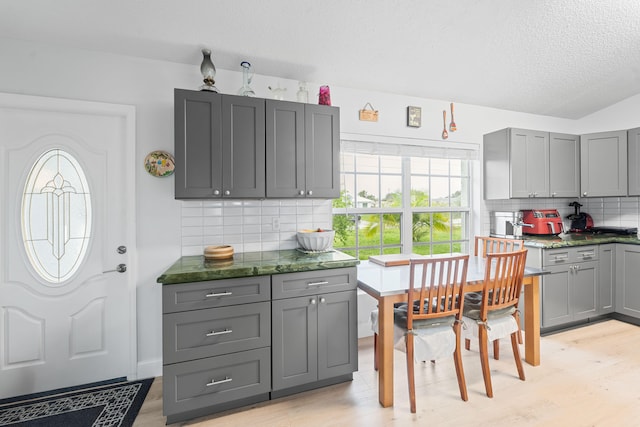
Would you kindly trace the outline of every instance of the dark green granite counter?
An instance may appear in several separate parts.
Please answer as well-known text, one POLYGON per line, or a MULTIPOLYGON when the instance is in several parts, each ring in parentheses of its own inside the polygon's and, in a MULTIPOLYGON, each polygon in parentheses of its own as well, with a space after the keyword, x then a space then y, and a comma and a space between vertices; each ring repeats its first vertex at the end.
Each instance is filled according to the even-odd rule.
POLYGON ((157 283, 172 284, 221 279, 318 270, 357 266, 360 262, 355 258, 339 251, 314 254, 306 254, 296 250, 283 250, 279 251, 253 252, 234 254, 233 260, 223 261, 206 261, 203 256, 186 256, 182 257, 168 269, 157 279, 157 283))
POLYGON ((640 239, 636 236, 625 236, 613 234, 606 234, 571 233, 567 234, 561 234, 557 236, 524 236, 524 241, 525 247, 531 247, 548 249, 552 248, 571 247, 575 246, 594 245, 613 243, 635 244, 640 245, 640 239))

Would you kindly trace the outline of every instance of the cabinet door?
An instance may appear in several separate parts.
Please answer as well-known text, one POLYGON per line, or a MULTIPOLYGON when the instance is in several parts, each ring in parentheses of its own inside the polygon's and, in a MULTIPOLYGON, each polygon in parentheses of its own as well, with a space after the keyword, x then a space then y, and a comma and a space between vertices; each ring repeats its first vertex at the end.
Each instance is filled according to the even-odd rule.
POLYGON ((590 262, 578 263, 574 265, 570 275, 571 286, 570 287, 571 309, 574 321, 592 317, 596 314, 596 304, 598 289, 598 263, 595 261, 590 262))
POLYGON ((579 137, 575 135, 561 134, 551 133, 549 139, 549 188, 551 197, 579 197, 580 191, 580 146, 579 137))
POLYGON ((225 95, 222 98, 222 137, 224 142, 222 150, 224 162, 222 166, 223 176, 223 197, 244 198, 263 198, 265 194, 265 99, 225 95))
POLYGON ((175 89, 174 93, 175 117, 174 123, 175 135, 175 199, 202 198, 213 197, 216 190, 221 195, 222 181, 222 146, 221 117, 221 95, 209 92, 199 92, 175 89))
POLYGON ((582 196, 587 197, 627 196, 627 131, 615 131, 601 133, 581 135, 581 188, 582 196))
POLYGON ((564 265, 560 266, 544 267, 551 273, 543 276, 542 281, 542 327, 548 327, 563 324, 571 321, 570 284, 571 279, 569 266, 564 265))
POLYGON ((640 128, 636 128, 628 131, 628 186, 629 184, 628 195, 633 196, 640 195, 640 128))
POLYGON ((598 285, 599 289, 598 300, 598 314, 610 313, 614 311, 615 297, 614 291, 616 280, 615 258, 616 254, 616 244, 604 244, 599 246, 599 276, 598 285))
POLYGON ((516 129, 510 129, 510 163, 511 197, 515 198, 534 197, 549 197, 549 134, 546 132, 516 129))
POLYGON ((624 314, 640 319, 640 286, 638 282, 640 275, 640 246, 618 244, 616 250, 616 291, 615 289, 616 304, 615 311, 624 314))
POLYGON ((286 198, 304 196, 306 192, 305 175, 305 139, 304 124, 305 105, 300 103, 266 100, 266 197, 281 197, 286 198))
POLYGON ((349 374, 357 370, 357 299, 355 291, 350 291, 319 295, 318 314, 318 380, 349 374))
POLYGON ((339 172, 339 151, 340 147, 339 124, 339 108, 320 105, 305 104, 305 132, 306 196, 321 198, 338 198, 340 193, 339 172))
POLYGON ((318 363, 317 318, 318 308, 316 296, 302 297, 272 301, 272 382, 273 390, 280 390, 313 382, 318 381, 318 363))

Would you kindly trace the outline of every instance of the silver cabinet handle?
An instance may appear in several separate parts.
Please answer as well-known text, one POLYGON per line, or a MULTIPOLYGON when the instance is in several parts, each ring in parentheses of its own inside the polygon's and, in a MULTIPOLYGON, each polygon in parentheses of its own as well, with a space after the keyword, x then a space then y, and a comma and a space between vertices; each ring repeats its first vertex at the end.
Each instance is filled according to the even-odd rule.
POLYGON ((307 193, 307 195, 312 196, 313 195, 313 191, 311 190, 310 189, 307 193))
POLYGON ((318 286, 325 285, 329 283, 328 281, 322 281, 318 282, 311 282, 306 285, 308 286, 318 286))
POLYGON ((220 195, 220 190, 217 189, 213 191, 213 194, 217 196, 220 195))
POLYGON ((298 194, 301 196, 305 195, 304 194, 304 190, 300 190, 298 194))
POLYGON ((224 193, 224 195, 228 196, 229 194, 230 196, 230 190, 225 190, 224 193))
POLYGON ((555 192, 554 192, 550 195, 553 197, 554 197, 558 194, 555 192))
POLYGON ((224 296, 228 296, 232 295, 232 292, 226 291, 225 292, 217 293, 213 292, 205 295, 206 298, 217 297, 224 296))
POLYGON ((316 303, 315 297, 314 299, 313 297, 310 301, 310 304, 315 305, 316 303))
POLYGON ((213 380, 205 385, 207 386, 207 387, 221 384, 229 382, 233 381, 232 380, 232 378, 229 378, 228 375, 225 379, 217 381, 213 380))
POLYGON ((320 303, 326 303, 326 299, 323 297, 320 298, 320 303))
POLYGON ((587 196, 587 192, 583 192, 583 196, 587 196))
POLYGON ((207 337, 215 336, 220 335, 224 335, 232 333, 232 330, 230 329, 224 329, 226 330, 215 332, 217 331, 212 331, 206 334, 207 337))

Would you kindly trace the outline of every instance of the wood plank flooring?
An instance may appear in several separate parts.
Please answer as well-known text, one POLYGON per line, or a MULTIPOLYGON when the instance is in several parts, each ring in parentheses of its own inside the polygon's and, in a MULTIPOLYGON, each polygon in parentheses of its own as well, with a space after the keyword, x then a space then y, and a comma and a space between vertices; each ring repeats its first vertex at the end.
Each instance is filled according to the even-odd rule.
MULTIPOLYGON (((211 416, 171 425, 176 426, 221 427, 226 426, 272 426, 276 427, 311 426, 399 426, 403 425, 462 426, 636 426, 640 425, 640 327, 613 320, 602 322, 541 338, 541 366, 535 367, 525 364, 526 382, 519 381, 509 342, 505 340, 501 343, 501 361, 490 360, 495 398, 486 398, 476 342, 470 351, 463 351, 463 360, 469 395, 468 403, 460 399, 452 359, 441 359, 436 364, 422 363, 416 366, 417 414, 411 414, 409 409, 405 354, 395 351, 395 407, 381 408, 377 398, 377 374, 373 369, 373 338, 362 338, 359 343, 359 371, 354 374, 354 381, 211 416)), ((159 377, 154 383, 133 427, 163 426, 167 420, 162 416, 162 381, 159 377)))

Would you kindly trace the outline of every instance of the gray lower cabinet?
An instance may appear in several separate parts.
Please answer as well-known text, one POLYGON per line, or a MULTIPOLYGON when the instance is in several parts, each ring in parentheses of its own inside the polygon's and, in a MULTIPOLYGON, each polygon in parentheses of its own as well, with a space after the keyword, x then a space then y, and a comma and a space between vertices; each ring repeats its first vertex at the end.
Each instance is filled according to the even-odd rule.
POLYGON ((169 424, 174 422, 269 399, 271 387, 271 285, 269 275, 242 278, 167 285, 163 286, 163 410, 169 424))
POLYGON ((273 294, 272 311, 272 373, 273 395, 282 396, 329 383, 351 379, 352 373, 357 370, 357 323, 356 268, 350 268, 278 275, 272 277, 273 294))
POLYGON ((599 271, 599 281, 598 286, 599 290, 598 309, 598 314, 606 314, 613 313, 615 309, 616 270, 616 244, 601 244, 599 247, 599 259, 598 263, 599 271))
POLYGON ((339 109, 335 107, 270 100, 266 100, 266 196, 288 198, 295 197, 338 198, 340 193, 339 172, 339 109))
POLYGON ((617 244, 616 251, 616 275, 615 312, 636 318, 640 318, 640 245, 617 244))
POLYGON ((598 285, 599 278, 598 265, 598 245, 572 248, 546 249, 542 251, 542 267, 550 273, 543 276, 541 293, 542 328, 553 327, 593 317, 598 314, 597 303, 599 290, 598 285))
POLYGON ((163 285, 163 411, 168 424, 352 379, 352 373, 357 370, 357 329, 356 266, 304 272, 163 285))

